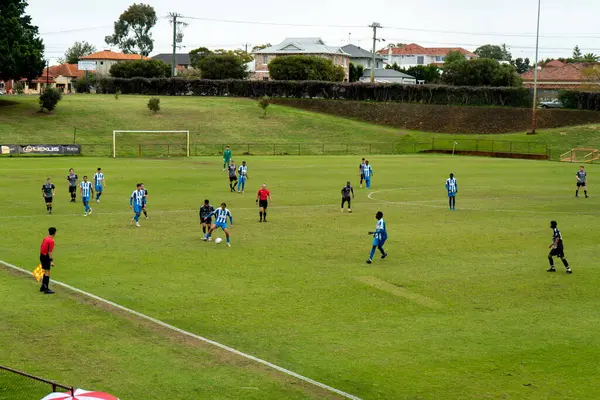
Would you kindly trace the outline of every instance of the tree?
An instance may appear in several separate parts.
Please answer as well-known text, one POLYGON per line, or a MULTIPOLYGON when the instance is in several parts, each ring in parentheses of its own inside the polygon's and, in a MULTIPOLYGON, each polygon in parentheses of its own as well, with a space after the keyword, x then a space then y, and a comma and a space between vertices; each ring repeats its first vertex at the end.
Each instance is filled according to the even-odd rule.
POLYGON ((466 61, 466 58, 464 54, 457 50, 453 50, 448 52, 445 59, 445 64, 449 64, 458 61, 466 61))
POLYGON ((49 112, 53 111, 58 103, 62 98, 62 93, 58 89, 47 87, 44 91, 39 98, 39 102, 42 112, 45 108, 49 112))
POLYGON ((199 68, 199 64, 202 59, 206 57, 214 54, 211 50, 205 47, 200 47, 189 52, 191 66, 195 68, 199 68))
POLYGON ((496 45, 487 44, 477 48, 474 52, 476 54, 481 58, 487 58, 499 61, 510 61, 512 58, 511 54, 508 50, 505 44, 500 46, 496 45))
POLYGON ((212 52, 213 54, 218 55, 229 55, 236 56, 242 59, 244 63, 251 62, 254 58, 251 54, 243 50, 239 49, 233 50, 217 49, 212 52))
POLYGON ((61 64, 66 63, 73 64, 77 64, 80 59, 84 56, 86 56, 96 52, 96 48, 91 44, 85 41, 80 42, 76 42, 70 47, 66 50, 63 58, 59 58, 58 61, 61 64))
POLYGON ((13 79, 18 80, 22 78, 34 79, 42 73, 45 65, 44 56, 44 45, 38 34, 38 27, 31 24, 31 17, 25 14, 25 10, 27 6, 27 0, 4 0, 0 2, 0 80, 9 80, 13 79))
POLYGON ((573 50, 572 58, 575 62, 579 62, 581 60, 582 56, 581 50, 580 49, 578 45, 576 45, 573 50))
POLYGON ((153 115, 157 114, 160 110, 160 98, 158 98, 152 97, 154 98, 150 98, 148 104, 147 103, 147 108, 150 110, 153 115))
POLYGON ((350 63, 349 68, 349 81, 352 82, 356 82, 360 81, 360 79, 364 74, 364 69, 363 65, 358 64, 358 65, 353 64, 355 63, 350 63))
POLYGON ((199 63, 199 69, 201 70, 203 79, 223 80, 226 79, 246 79, 248 74, 247 67, 244 62, 240 57, 231 55, 210 55, 203 58, 199 63))
POLYGON ((258 51, 262 50, 266 48, 271 47, 271 45, 270 43, 266 43, 266 44, 259 45, 252 47, 251 51, 252 53, 258 51))
POLYGON ((597 62, 600 58, 599 56, 593 53, 587 53, 581 58, 581 62, 589 63, 593 63, 597 62))
POLYGON ((198 69, 194 68, 188 68, 190 69, 185 69, 178 74, 178 77, 189 80, 200 79, 202 78, 202 71, 198 69))
POLYGON ((132 78, 136 77, 153 78, 171 77, 171 66, 159 60, 150 60, 139 60, 125 61, 114 64, 110 69, 109 73, 112 77, 119 78, 132 78))
POLYGON ((266 118, 267 114, 267 109, 271 103, 271 99, 270 97, 265 95, 265 96, 259 98, 258 100, 258 104, 261 109, 262 107, 263 113, 263 114, 262 118, 266 118))
POLYGON ((582 88, 587 91, 600 91, 600 65, 592 65, 584 69, 582 73, 586 82, 582 88))
POLYGON ((387 65, 386 68, 395 70, 412 76, 417 80, 421 80, 428 84, 437 83, 439 82, 442 70, 434 65, 422 65, 414 66, 407 68, 402 68, 395 63, 392 65, 387 65))
POLYGON ((125 53, 130 54, 135 53, 141 56, 147 56, 153 51, 153 40, 150 31, 157 23, 157 14, 152 6, 140 3, 131 5, 125 12, 120 15, 118 20, 114 24, 114 31, 113 35, 105 37, 105 42, 110 45, 116 45, 125 53))
POLYGON ((515 60, 511 61, 511 63, 515 68, 515 69, 518 74, 522 74, 530 70, 531 69, 529 57, 524 59, 522 58, 518 58, 515 60))
POLYGON ((269 63, 269 72, 272 79, 277 80, 290 80, 301 81, 305 80, 328 81, 343 81, 345 77, 345 73, 342 67, 336 66, 329 60, 321 57, 313 56, 294 56, 290 55, 276 58, 269 63))
POLYGON ((458 61, 444 65, 444 71, 442 77, 442 81, 447 84, 459 86, 492 86, 496 87, 513 86, 522 86, 522 79, 517 75, 515 68, 509 64, 501 64, 495 60, 482 58, 458 61))

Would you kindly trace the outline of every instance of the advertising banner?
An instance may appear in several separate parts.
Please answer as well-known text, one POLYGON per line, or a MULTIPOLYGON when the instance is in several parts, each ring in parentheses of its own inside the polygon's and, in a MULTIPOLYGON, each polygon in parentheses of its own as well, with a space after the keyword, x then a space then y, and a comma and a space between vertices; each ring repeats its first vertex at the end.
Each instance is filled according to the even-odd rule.
POLYGON ((0 145, 0 154, 37 154, 60 155, 81 155, 81 145, 75 144, 66 145, 48 144, 35 144, 33 145, 0 145))

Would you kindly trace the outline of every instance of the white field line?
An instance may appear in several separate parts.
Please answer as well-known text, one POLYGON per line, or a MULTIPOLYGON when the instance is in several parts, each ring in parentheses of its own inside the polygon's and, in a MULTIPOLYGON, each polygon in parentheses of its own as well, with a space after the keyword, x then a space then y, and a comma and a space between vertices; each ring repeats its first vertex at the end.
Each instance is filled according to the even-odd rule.
MULTIPOLYGON (((52 284, 58 285, 85 296, 136 316, 168 329, 211 345, 261 364, 298 379, 308 383, 339 395, 345 398, 355 400, 361 400, 360 398, 307 377, 259 358, 235 349, 215 341, 184 330, 139 312, 123 306, 67 284, 53 279, 52 284)), ((1 260, 0 264, 12 269, 23 273, 31 276, 31 272, 1 260)))

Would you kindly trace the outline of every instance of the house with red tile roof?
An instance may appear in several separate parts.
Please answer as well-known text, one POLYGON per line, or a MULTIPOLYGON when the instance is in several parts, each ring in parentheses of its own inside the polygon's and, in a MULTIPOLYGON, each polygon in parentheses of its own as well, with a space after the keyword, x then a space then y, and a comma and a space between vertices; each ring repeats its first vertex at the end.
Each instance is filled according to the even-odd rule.
POLYGON ((435 47, 427 48, 413 43, 400 47, 392 47, 380 50, 376 53, 386 58, 386 62, 390 65, 396 64, 401 67, 406 68, 421 65, 428 65, 433 64, 440 65, 445 62, 445 58, 450 51, 458 51, 463 54, 468 59, 478 58, 478 55, 463 48, 447 48, 435 47))
POLYGON ((98 52, 82 57, 81 60, 90 61, 96 61, 96 74, 105 76, 110 75, 110 68, 118 62, 138 60, 142 59, 147 60, 151 58, 145 56, 141 56, 137 54, 127 54, 118 52, 114 52, 110 50, 105 50, 98 52))
MULTIPOLYGON (((539 90, 570 90, 582 89, 582 86, 599 85, 600 87, 600 82, 592 82, 585 76, 584 71, 591 67, 600 68, 600 63, 564 63, 558 60, 553 60, 538 68, 537 75, 538 84, 537 86, 539 90)), ((533 88, 534 82, 534 70, 529 71, 521 74, 524 86, 529 88, 533 88)))
POLYGON ((85 76, 85 71, 79 70, 77 64, 70 64, 67 63, 59 65, 51 66, 44 69, 42 74, 34 80, 28 81, 25 78, 20 81, 24 83, 24 93, 31 94, 38 94, 42 92, 45 87, 50 87, 59 89, 62 93, 70 93, 74 91, 74 80, 79 79, 85 76))

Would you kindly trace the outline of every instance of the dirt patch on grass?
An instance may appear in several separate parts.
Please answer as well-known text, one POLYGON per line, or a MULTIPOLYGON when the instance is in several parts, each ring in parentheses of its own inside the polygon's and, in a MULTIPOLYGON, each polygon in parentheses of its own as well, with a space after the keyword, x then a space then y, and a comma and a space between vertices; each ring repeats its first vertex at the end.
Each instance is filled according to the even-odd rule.
POLYGON ((14 106, 19 104, 18 102, 7 100, 0 99, 0 107, 10 106, 14 106))

